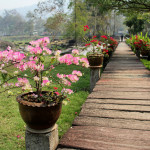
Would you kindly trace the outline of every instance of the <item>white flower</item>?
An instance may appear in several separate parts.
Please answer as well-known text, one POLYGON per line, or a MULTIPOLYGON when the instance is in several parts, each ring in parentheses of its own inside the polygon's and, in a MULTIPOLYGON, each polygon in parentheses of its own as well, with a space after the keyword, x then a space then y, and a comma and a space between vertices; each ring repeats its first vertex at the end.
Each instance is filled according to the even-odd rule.
POLYGON ((40 79, 40 78, 36 76, 32 79, 34 79, 34 81, 39 81, 40 79))
POLYGON ((7 71, 5 70, 1 70, 1 73, 6 74, 7 74, 7 71))
POLYGON ((42 77, 42 80, 49 80, 48 77, 42 77))
POLYGON ((18 74, 19 72, 18 71, 14 71, 14 76, 18 74))
POLYGON ((58 49, 55 53, 56 58, 57 57, 60 56, 61 51, 59 50, 58 49))

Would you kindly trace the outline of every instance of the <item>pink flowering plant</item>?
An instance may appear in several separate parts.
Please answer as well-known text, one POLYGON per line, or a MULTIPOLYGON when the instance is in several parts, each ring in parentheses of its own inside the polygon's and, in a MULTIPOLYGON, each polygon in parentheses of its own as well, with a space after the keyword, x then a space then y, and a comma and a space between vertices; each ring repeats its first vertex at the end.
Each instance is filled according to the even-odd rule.
POLYGON ((81 58, 77 55, 79 55, 79 51, 75 49, 73 51, 72 49, 72 54, 66 54, 62 56, 60 56, 61 52, 60 50, 56 51, 53 55, 51 50, 47 48, 47 46, 50 42, 49 37, 45 37, 35 41, 31 41, 29 46, 28 47, 28 53, 26 54, 19 52, 13 51, 10 46, 4 51, 0 51, 0 70, 2 79, 1 80, 0 86, 3 87, 4 91, 8 91, 9 96, 10 95, 16 95, 11 90, 11 89, 16 88, 21 88, 22 93, 29 92, 30 94, 23 98, 28 101, 38 102, 42 102, 46 104, 50 104, 52 102, 58 103, 58 102, 62 101, 66 98, 68 94, 72 94, 74 92, 69 88, 68 87, 73 83, 77 82, 82 75, 81 71, 75 70, 70 74, 65 74, 57 73, 56 77, 52 76, 55 69, 55 67, 61 64, 72 65, 72 64, 77 65, 81 65, 84 67, 88 67, 88 62, 86 58, 81 58), (12 74, 12 70, 9 69, 12 65, 15 69, 15 70, 12 74), (56 83, 60 86, 56 87, 52 87, 53 83, 56 83), (48 57, 49 62, 45 64, 45 57, 48 57), (46 92, 43 92, 45 88, 50 89, 46 92), (16 79, 15 82, 11 82, 12 80, 16 79))

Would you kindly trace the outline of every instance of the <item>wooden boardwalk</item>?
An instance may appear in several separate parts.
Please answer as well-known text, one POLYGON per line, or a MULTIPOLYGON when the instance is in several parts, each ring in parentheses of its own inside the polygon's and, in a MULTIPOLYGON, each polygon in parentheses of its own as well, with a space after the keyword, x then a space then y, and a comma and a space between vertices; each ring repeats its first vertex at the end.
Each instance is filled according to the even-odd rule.
POLYGON ((73 125, 63 137, 60 142, 58 150, 74 150, 78 149, 99 150, 150 150, 150 73, 138 59, 133 53, 129 47, 122 41, 117 48, 111 60, 102 75, 101 80, 98 81, 92 93, 88 97, 85 103, 82 108, 81 112, 78 117, 74 120, 73 125))

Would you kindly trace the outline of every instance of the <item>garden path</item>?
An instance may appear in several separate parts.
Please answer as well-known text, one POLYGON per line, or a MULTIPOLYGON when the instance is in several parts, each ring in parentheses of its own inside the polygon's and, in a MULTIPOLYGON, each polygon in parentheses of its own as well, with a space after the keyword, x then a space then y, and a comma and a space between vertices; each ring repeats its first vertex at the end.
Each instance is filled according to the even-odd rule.
POLYGON ((60 142, 58 150, 74 150, 78 149, 99 150, 150 150, 150 73, 133 53, 129 47, 122 41, 118 46, 114 54, 102 75, 100 80, 97 83, 92 93, 88 97, 78 117, 74 120, 73 125, 63 137, 60 142))

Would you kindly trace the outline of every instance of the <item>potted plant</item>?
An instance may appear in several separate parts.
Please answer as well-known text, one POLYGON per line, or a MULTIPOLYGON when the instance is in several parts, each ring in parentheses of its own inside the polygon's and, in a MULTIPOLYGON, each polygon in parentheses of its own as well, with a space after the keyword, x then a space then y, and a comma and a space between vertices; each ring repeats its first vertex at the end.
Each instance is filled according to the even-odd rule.
POLYGON ((129 42, 131 47, 138 57, 140 57, 140 53, 142 56, 148 56, 149 54, 149 50, 150 40, 147 35, 147 33, 144 37, 142 34, 142 33, 139 35, 137 35, 133 36, 132 34, 132 38, 126 41, 129 42))
MULTIPOLYGON (((98 41, 97 37, 94 35, 92 38, 84 37, 84 39, 86 42, 85 46, 90 48, 90 50, 91 51, 87 52, 87 58, 89 62, 89 64, 92 68, 94 66, 98 66, 98 67, 102 65, 103 63, 103 56, 102 51, 100 45, 100 41, 98 41)), ((87 24, 85 27, 84 25, 84 30, 85 32, 89 30, 89 28, 87 24)))
POLYGON ((35 41, 31 41, 29 47, 28 45, 28 50, 27 54, 21 53, 22 52, 13 51, 10 46, 4 51, 0 51, 0 70, 2 79, 0 85, 2 90, 3 88, 5 89, 1 92, 8 91, 9 96, 17 94, 17 102, 19 103, 19 107, 20 113, 22 118, 29 128, 39 130, 47 129, 53 126, 59 117, 61 112, 62 102, 67 99, 67 95, 73 93, 72 89, 65 88, 71 85, 71 82, 77 82, 82 74, 80 71, 75 70, 70 74, 62 74, 58 73, 56 77, 53 74, 57 65, 61 64, 72 65, 70 64, 78 65, 80 64, 85 67, 88 67, 88 62, 86 58, 81 58, 77 56, 79 50, 73 50, 72 54, 68 54, 60 56, 61 51, 56 51, 53 56, 51 49, 50 51, 47 46, 50 42, 48 37, 45 37, 35 41), (10 91, 14 88, 20 88, 21 91, 17 93, 13 93, 13 91, 10 91), (53 87, 54 82, 58 84, 58 87, 53 87), (9 67, 15 68, 13 72, 9 67))

